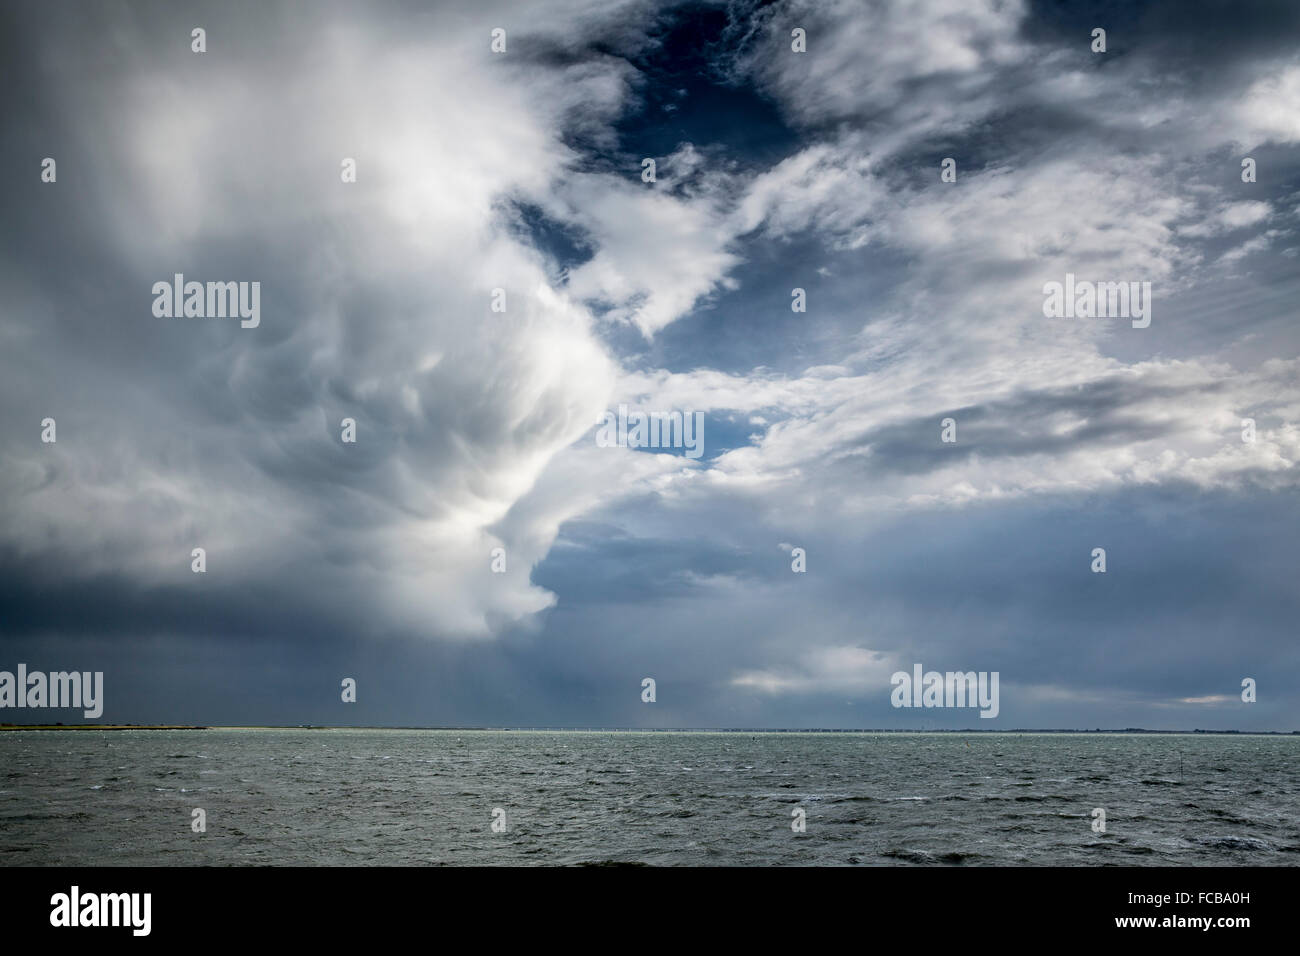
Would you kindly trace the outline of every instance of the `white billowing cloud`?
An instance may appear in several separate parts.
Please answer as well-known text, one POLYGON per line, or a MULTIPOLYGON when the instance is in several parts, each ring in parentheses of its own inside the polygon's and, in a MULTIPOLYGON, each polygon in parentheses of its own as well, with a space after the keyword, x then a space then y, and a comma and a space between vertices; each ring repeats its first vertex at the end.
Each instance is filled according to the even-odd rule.
MULTIPOLYGON (((931 46, 923 57, 911 57, 928 32, 892 44, 910 55, 892 64, 862 54, 861 9, 829 14, 808 39, 817 56, 788 54, 785 17, 771 19, 745 66, 779 98, 793 124, 811 128, 831 118, 856 117, 753 178, 728 180, 734 202, 716 202, 734 236, 786 240, 806 231, 837 251, 858 251, 869 270, 874 249, 908 257, 887 297, 862 307, 860 346, 833 363, 800 373, 640 370, 621 375, 616 394, 645 407, 686 409, 761 423, 749 443, 694 468, 665 471, 654 486, 669 522, 677 515, 685 534, 704 515, 738 507, 774 528, 837 534, 898 510, 947 508, 1040 495, 1082 494, 1159 484, 1189 484, 1202 489, 1284 489, 1295 485, 1299 455, 1300 369, 1287 361, 1237 368, 1211 355, 1169 359, 1158 345, 1188 321, 1170 302, 1205 281, 1205 241, 1229 235, 1240 243, 1220 259, 1226 264, 1263 249, 1281 233, 1256 231, 1276 220, 1272 204, 1224 192, 1209 157, 1205 179, 1188 181, 1187 149, 1215 152, 1231 139, 1229 124, 1156 143, 1155 132, 1217 106, 1182 97, 1146 97, 1132 73, 1063 69, 1061 51, 1034 51, 1027 62, 1050 82, 1009 89, 1007 77, 1024 76, 1015 56, 1020 7, 1012 3, 988 12, 988 37, 972 26, 966 50, 931 46), (1084 132, 1025 154, 1012 152, 980 169, 959 161, 959 183, 939 183, 937 167, 919 176, 898 158, 930 135, 959 133, 1015 102, 1077 109, 1084 132), (1156 332, 1149 340, 1123 320, 1051 320, 1042 315, 1043 285, 1069 273, 1086 280, 1152 282, 1156 332), (937 456, 941 417, 957 415, 960 439, 947 460, 937 456), (1088 121, 1126 141, 1141 133, 1135 149, 1116 149, 1085 127, 1088 121), (1254 442, 1242 441, 1243 417, 1259 422, 1254 442), (874 111, 891 128, 864 134, 874 111), (1117 358, 1148 343, 1144 359, 1117 358), (942 96, 928 81, 943 77, 942 96)), ((769 691, 810 689, 823 680, 802 664, 743 672, 739 684, 769 691)), ((919 5, 916 19, 943 9, 945 5, 919 5)), ((906 18, 907 13, 888 5, 880 16, 906 18)))
POLYGON ((1106 491, 1128 485, 1186 482, 1204 488, 1294 486, 1300 454, 1300 430, 1293 424, 1299 395, 1296 364, 1279 362, 1246 376, 1229 368, 1185 362, 1148 362, 1127 368, 1112 360, 1100 360, 1095 368, 1045 367, 1037 395, 1009 376, 1002 387, 988 386, 979 394, 994 404, 1000 433, 987 445, 980 444, 982 418, 964 420, 941 389, 927 395, 928 373, 902 369, 823 380, 733 382, 726 391, 679 379, 665 384, 663 405, 692 395, 744 411, 744 396, 753 395, 754 407, 780 407, 784 416, 750 446, 728 451, 710 462, 707 472, 677 474, 674 491, 705 501, 713 495, 744 495, 761 504, 770 520, 807 527, 834 527, 843 517, 901 508, 932 508, 1040 494, 1106 491), (1123 391, 1123 405, 1099 408, 1093 421, 1081 396, 1080 412, 1042 410, 1073 390, 1084 396, 1090 388, 1123 391), (929 454, 939 446, 941 417, 956 414, 959 440, 947 463, 929 454), (893 457, 909 447, 920 457, 917 469, 899 469, 893 457), (1255 441, 1242 441, 1243 417, 1257 417, 1255 441), (810 409, 800 398, 816 391, 823 402, 810 409), (781 392, 793 398, 781 407, 781 392))
POLYGON ((813 226, 837 243, 856 248, 869 238, 868 223, 881 205, 888 201, 888 190, 885 183, 871 174, 869 154, 858 152, 858 139, 851 137, 836 144, 818 144, 802 150, 759 175, 748 185, 733 214, 735 231, 744 234, 763 226, 767 235, 787 238, 813 226))
POLYGON ((1014 63, 1024 55, 1025 47, 1017 33, 1026 8, 1017 0, 926 0, 920 3, 903 0, 869 4, 835 0, 829 3, 798 2, 771 9, 761 25, 760 34, 740 64, 775 92, 799 122, 818 122, 848 116, 871 117, 886 113, 916 133, 951 116, 945 97, 920 91, 917 85, 936 79, 961 90, 961 98, 979 96, 979 82, 991 67, 1014 63), (790 31, 799 26, 807 32, 807 53, 792 52, 790 31))
POLYGON ((1257 226, 1272 214, 1268 202, 1219 202, 1206 192, 1187 192, 1158 156, 1045 156, 1026 168, 994 167, 964 176, 959 183, 890 191, 862 166, 854 173, 852 197, 869 196, 862 204, 847 199, 843 173, 853 162, 822 143, 765 175, 737 206, 746 226, 760 225, 776 237, 816 223, 831 242, 851 235, 851 246, 903 251, 914 258, 888 300, 866 313, 861 349, 836 366, 814 367, 795 377, 757 369, 749 374, 640 372, 622 377, 618 390, 652 406, 757 414, 774 422, 750 444, 712 459, 706 472, 682 474, 675 479, 694 496, 747 494, 763 502, 769 515, 832 524, 835 516, 902 507, 934 507, 1039 493, 1077 492, 1181 480, 1204 488, 1294 484, 1299 453, 1293 423, 1300 389, 1295 368, 1285 363, 1240 370, 1217 361, 1152 359, 1128 365, 1107 354, 1115 337, 1144 335, 1123 319, 1054 319, 1043 315, 1043 285, 1073 272, 1080 280, 1152 282, 1156 328, 1175 326, 1181 316, 1165 308, 1174 291, 1187 284, 1200 263, 1200 248, 1184 240, 1257 226), (926 457, 939 440, 939 420, 955 414, 962 437, 947 461, 926 457), (982 449, 977 429, 985 412, 1006 432, 982 449), (1090 407, 1087 396, 1119 390, 1124 403, 1090 407), (1242 443, 1240 418, 1259 417, 1256 442, 1242 443), (1076 393, 1077 411, 1048 414, 1035 406, 1068 406, 1076 393), (897 467, 897 455, 917 455, 917 466, 897 467))
POLYGON ((890 675, 899 668, 893 655, 856 646, 828 646, 824 647, 801 648, 794 664, 788 667, 743 671, 732 678, 731 685, 773 695, 780 694, 842 692, 877 692, 883 687, 888 688, 890 675))
POLYGON ((606 319, 631 323, 648 338, 688 312, 698 301, 716 289, 730 286, 725 274, 741 260, 727 248, 733 237, 721 210, 709 195, 687 198, 666 192, 667 183, 650 184, 611 176, 581 176, 573 178, 562 192, 567 204, 597 246, 593 258, 570 271, 567 290, 575 298, 607 307, 606 319))
MULTIPOLYGON (((1275 213, 1269 202, 1222 197, 1218 187, 1187 180, 1183 149, 1219 150, 1241 125, 1220 124, 1218 135, 1169 139, 1169 151, 1114 150, 1084 139, 967 171, 959 161, 959 183, 939 184, 937 170, 919 180, 897 157, 932 134, 958 134, 1010 103, 1067 105, 1101 127, 1148 132, 1221 105, 1193 101, 1177 89, 1153 103, 1131 69, 1080 72, 1061 61, 1068 51, 1022 48, 1020 4, 933 4, 799 7, 764 20, 740 67, 776 95, 793 123, 812 127, 831 119, 855 118, 746 183, 731 215, 734 231, 783 240, 807 229, 840 250, 903 252, 913 258, 889 298, 867 310, 860 351, 834 367, 807 370, 803 375, 693 373, 625 375, 619 388, 652 404, 761 415, 773 423, 748 446, 722 454, 706 471, 677 478, 698 496, 752 494, 789 519, 792 501, 813 502, 800 519, 877 508, 937 506, 981 499, 1171 481, 1221 488, 1251 481, 1275 488, 1295 482, 1297 377, 1292 367, 1231 368, 1218 361, 1153 359, 1128 365, 1108 355, 1117 336, 1140 334, 1113 320, 1050 320, 1042 316, 1042 285, 1072 272, 1082 280, 1152 282, 1157 323, 1167 328, 1181 320, 1166 303, 1199 279, 1203 239, 1261 228, 1275 213), (1022 401, 1030 418, 1019 444, 894 474, 888 455, 900 453, 898 429, 926 428, 937 442, 939 418, 963 408, 1013 414, 1022 401), (1064 388, 1086 394, 1115 387, 1129 397, 1123 410, 1043 416, 1031 412, 1035 394, 1052 403, 1064 388), (791 54, 784 35, 792 24, 808 27, 810 54, 791 54), (1263 422, 1253 445, 1240 441, 1240 418, 1251 413, 1263 422), (1024 82, 1035 69, 1042 82, 1024 82)), ((1249 86, 1243 121, 1274 141, 1288 141, 1289 66, 1249 86)), ((1272 230, 1247 237, 1219 259, 1225 265, 1264 249, 1283 232, 1272 230)))
MULTIPOLYGON (((255 331, 195 325, 188 340, 177 324, 158 331, 187 351, 168 369, 178 393, 197 387, 215 403, 210 422, 194 424, 195 409, 167 401, 165 389, 124 410, 118 381, 104 385, 111 404, 86 384, 79 440, 8 454, 1 465, 15 497, 4 507, 3 539, 22 553, 68 552, 74 571, 119 573, 145 585, 177 581, 195 544, 207 548, 209 574, 228 581, 293 567, 315 575, 320 592, 378 594, 386 614, 374 627, 434 635, 481 635, 547 607, 554 598, 530 583, 528 571, 545 554, 562 519, 603 491, 599 478, 578 472, 530 500, 526 526, 505 519, 534 490, 552 459, 590 429, 612 391, 617 367, 595 334, 592 315, 573 293, 552 285, 540 254, 502 227, 497 205, 513 197, 549 199, 576 159, 559 135, 567 118, 581 107, 589 121, 614 114, 625 94, 628 68, 622 61, 549 69, 493 59, 486 39, 470 45, 455 30, 400 37, 337 20, 329 29, 296 23, 300 45, 314 54, 292 63, 255 63, 208 57, 205 70, 97 78, 99 95, 117 108, 81 117, 104 166, 117 174, 102 242, 142 275, 140 312, 122 322, 150 322, 148 285, 179 270, 195 280, 232 277, 195 274, 231 243, 295 252, 244 278, 262 281, 262 325, 255 331), (339 418, 347 414, 359 422, 356 446, 339 444, 339 418), (489 572, 489 551, 506 546, 508 573, 489 572), (342 158, 357 159, 358 182, 340 182, 342 158), (489 311, 491 291, 506 289, 508 312, 489 311), (93 426, 98 401, 111 417, 93 426)), ((649 216, 687 237, 706 227, 653 196, 629 197, 617 181, 586 177, 586 195, 607 217, 610 244, 633 241, 616 219, 649 216)), ((651 326, 689 302, 691 294, 670 290, 652 302, 651 326)), ((654 276, 629 269, 632 284, 654 276)))
POLYGON ((1227 251, 1218 260, 1223 263, 1232 263, 1268 249, 1274 240, 1285 234, 1280 230, 1268 230, 1227 251))
POLYGON ((1224 108, 1240 140, 1248 149, 1271 143, 1286 144, 1300 142, 1300 63, 1292 63, 1269 71, 1249 87, 1243 100, 1224 108))
POLYGON ((1237 201, 1223 203, 1216 209, 1193 222, 1179 227, 1178 231, 1180 235, 1197 238, 1209 237, 1257 225, 1268 219, 1273 210, 1269 202, 1259 201, 1237 201))

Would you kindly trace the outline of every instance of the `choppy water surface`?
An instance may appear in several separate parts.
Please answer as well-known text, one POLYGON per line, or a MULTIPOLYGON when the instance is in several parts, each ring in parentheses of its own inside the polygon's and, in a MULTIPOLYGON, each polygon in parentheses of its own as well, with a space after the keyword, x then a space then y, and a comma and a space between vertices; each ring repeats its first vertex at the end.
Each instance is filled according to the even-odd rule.
POLYGON ((173 864, 569 864, 613 861, 655 864, 791 864, 1296 865, 1300 857, 1300 737, 1146 735, 625 733, 336 730, 0 732, 0 864, 173 864), (191 832, 193 808, 206 810, 207 834, 191 832), (791 832, 792 809, 806 810, 806 833, 791 832), (1106 810, 1106 834, 1091 830, 1094 807, 1106 810), (492 832, 493 809, 505 809, 507 831, 492 832))

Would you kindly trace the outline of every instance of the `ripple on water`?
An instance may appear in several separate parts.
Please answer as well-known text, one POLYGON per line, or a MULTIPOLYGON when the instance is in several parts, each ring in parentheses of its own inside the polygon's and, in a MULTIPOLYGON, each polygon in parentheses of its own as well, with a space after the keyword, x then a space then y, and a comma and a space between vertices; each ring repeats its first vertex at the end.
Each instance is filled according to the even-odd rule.
POLYGON ((1081 864, 1294 865, 1300 849, 1300 740, 1284 737, 1180 736, 1175 744, 1190 772, 1185 781, 1152 769, 1154 751, 1176 753, 1163 737, 996 735, 971 744, 941 735, 559 734, 209 730, 201 732, 203 752, 189 753, 196 732, 148 732, 104 741, 104 735, 0 735, 0 854, 13 864, 314 864, 562 863, 599 865, 869 863, 891 865, 1081 864), (200 791, 214 840, 181 840, 167 806, 185 806, 200 791), (1112 834, 1093 835, 1086 816, 1093 806, 1111 807, 1112 834), (790 809, 805 806, 809 829, 790 840, 790 809), (510 829, 502 835, 489 830, 494 807, 506 808, 510 829), (215 788, 199 785, 203 775, 221 774, 215 788))

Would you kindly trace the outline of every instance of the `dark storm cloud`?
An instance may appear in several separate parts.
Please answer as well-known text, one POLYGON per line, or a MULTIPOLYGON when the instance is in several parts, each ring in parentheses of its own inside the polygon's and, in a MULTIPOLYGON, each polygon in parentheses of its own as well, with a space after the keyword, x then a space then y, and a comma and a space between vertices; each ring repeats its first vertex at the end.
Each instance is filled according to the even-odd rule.
POLYGON ((1300 31, 1300 10, 1284 0, 1229 4, 1207 0, 1190 0, 1186 3, 1126 2, 1119 0, 1065 4, 1048 0, 1032 0, 1021 32, 1037 42, 1073 43, 1099 26, 1108 30, 1108 45, 1125 54, 1159 62, 1166 71, 1194 81, 1217 82, 1223 77, 1219 70, 1295 53, 1293 39, 1300 31))
POLYGON ((1090 447, 1120 446, 1159 439, 1176 431, 1178 423, 1147 420, 1133 412, 1146 403, 1178 402, 1179 398, 1221 390, 1217 384, 1154 386, 1129 379, 1117 378, 1091 382, 1079 387, 1022 392, 1005 401, 944 411, 941 418, 956 421, 961 443, 944 444, 933 440, 943 420, 932 416, 875 429, 853 442, 844 442, 842 453, 845 461, 870 471, 918 474, 951 464, 954 457, 1015 458, 1030 454, 1056 455, 1068 452, 1087 452, 1090 447), (1064 415, 1073 423, 1066 433, 1053 433, 1064 415), (863 449, 871 453, 865 460, 858 455, 863 449))

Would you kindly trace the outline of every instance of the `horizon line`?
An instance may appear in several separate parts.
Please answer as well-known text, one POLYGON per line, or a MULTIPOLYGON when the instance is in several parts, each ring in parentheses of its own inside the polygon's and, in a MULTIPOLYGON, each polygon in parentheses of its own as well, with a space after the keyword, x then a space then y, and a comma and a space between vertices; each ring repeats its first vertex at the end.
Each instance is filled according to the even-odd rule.
POLYGON ((1157 729, 1137 727, 1115 728, 930 728, 810 727, 656 727, 556 725, 513 726, 499 725, 326 725, 302 724, 283 725, 263 724, 150 724, 34 723, 30 724, 0 723, 0 730, 211 730, 234 729, 326 730, 403 730, 481 732, 663 733, 876 733, 924 734, 950 733, 963 734, 1017 733, 1022 734, 1144 734, 1286 736, 1300 735, 1300 730, 1250 730, 1197 728, 1189 729, 1157 729))

